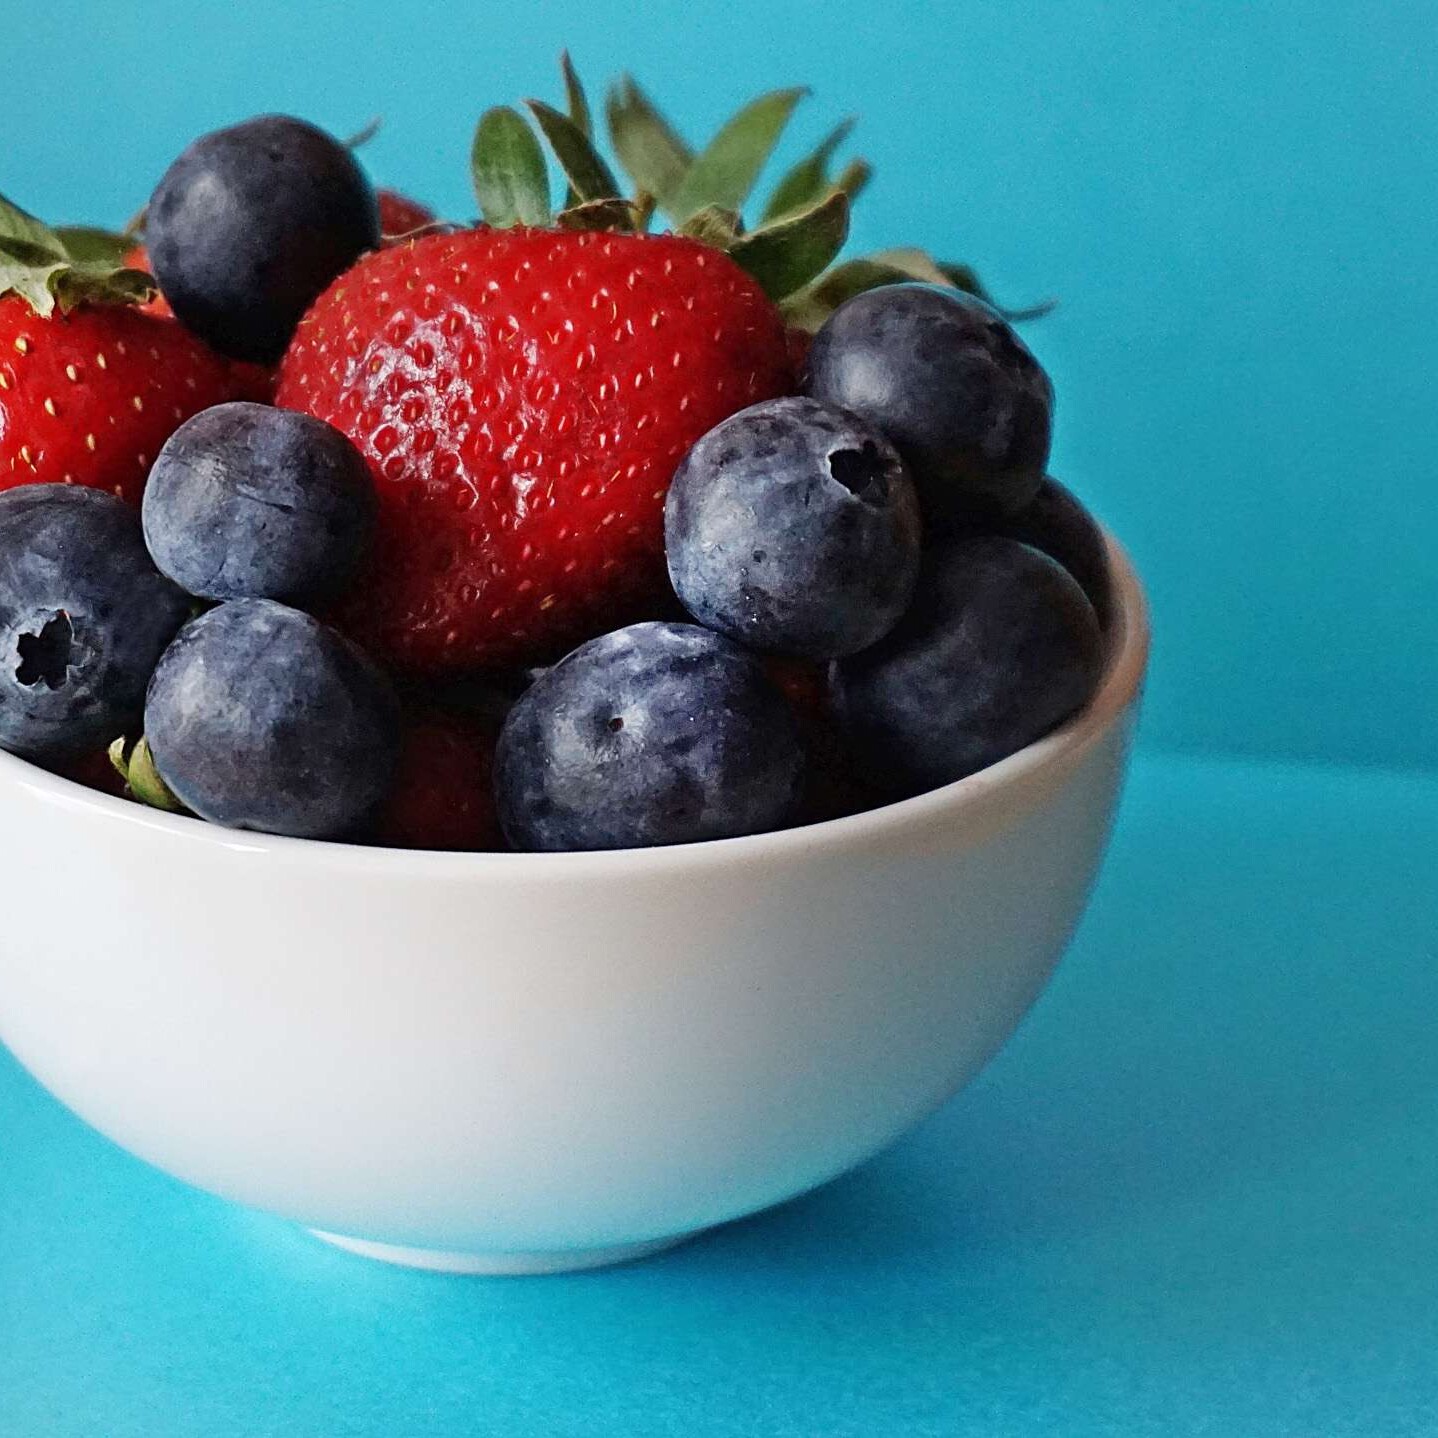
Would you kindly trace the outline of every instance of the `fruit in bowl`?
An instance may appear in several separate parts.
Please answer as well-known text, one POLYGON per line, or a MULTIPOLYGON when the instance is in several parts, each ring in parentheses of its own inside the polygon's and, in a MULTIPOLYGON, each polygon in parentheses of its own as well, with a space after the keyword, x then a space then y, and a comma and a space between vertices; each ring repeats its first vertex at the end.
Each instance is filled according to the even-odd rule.
POLYGON ((597 146, 584 92, 566 61, 568 106, 486 112, 472 148, 479 225, 440 224, 412 211, 391 224, 350 149, 303 122, 267 116, 197 140, 167 172, 146 211, 144 240, 52 229, 7 202, 0 212, 0 742, 18 912, 0 952, 0 1034, 53 1090, 104 1131, 173 1173, 397 1260, 490 1272, 580 1266, 633 1254, 802 1190, 870 1154, 961 1083, 1002 1041, 1041 986, 1084 902, 1116 799, 1147 641, 1141 594, 1125 560, 1073 496, 1046 475, 1054 389, 1033 354, 967 270, 910 250, 839 260, 862 162, 830 177, 839 131, 789 171, 752 227, 739 213, 800 92, 762 96, 696 154, 629 80, 608 95, 610 142, 638 192, 627 199, 597 146), (108 747, 127 799, 80 788, 108 747), (75 890, 95 900, 63 934, 43 917, 75 890), (565 201, 556 210, 540 138, 562 167, 565 201))

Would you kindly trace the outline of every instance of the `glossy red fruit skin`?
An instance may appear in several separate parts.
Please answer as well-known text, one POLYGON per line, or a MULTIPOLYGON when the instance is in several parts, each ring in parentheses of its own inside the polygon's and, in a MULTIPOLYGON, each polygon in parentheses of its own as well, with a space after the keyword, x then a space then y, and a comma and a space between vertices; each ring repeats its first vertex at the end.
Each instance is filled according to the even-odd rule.
POLYGON ((236 397, 239 391, 230 365, 175 323, 124 305, 88 306, 42 318, 22 298, 0 297, 0 490, 27 484, 65 482, 106 490, 138 503, 150 466, 163 443, 181 422, 200 410, 236 397))
POLYGON ((379 189, 376 196, 379 210, 381 234, 387 240, 402 236, 435 221, 436 217, 432 210, 415 200, 391 189, 379 189))
POLYGON ((282 364, 277 403, 305 410, 345 431, 371 462, 380 498, 380 523, 373 563, 336 620, 381 660, 402 671, 438 677, 484 666, 539 663, 592 636, 644 615, 666 591, 662 541, 664 496, 679 460, 698 437, 734 411, 793 388, 782 319, 754 282, 721 253, 683 237, 482 228, 427 237, 365 257, 322 296, 302 322, 282 364))
POLYGON ((395 786, 374 827, 373 843, 390 847, 437 850, 486 851, 504 848, 493 797, 492 770, 495 740, 492 727, 465 716, 432 710, 411 715, 406 720, 395 786))

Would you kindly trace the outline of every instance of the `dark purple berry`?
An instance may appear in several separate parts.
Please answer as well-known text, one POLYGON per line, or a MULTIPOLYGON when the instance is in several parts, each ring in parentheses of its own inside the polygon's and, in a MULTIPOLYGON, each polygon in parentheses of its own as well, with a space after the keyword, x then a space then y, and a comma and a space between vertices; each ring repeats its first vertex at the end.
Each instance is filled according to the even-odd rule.
POLYGON ((0 747, 31 759, 54 760, 96 751, 138 726, 147 683, 160 656, 190 612, 189 597, 156 570, 145 548, 138 514, 132 506, 95 489, 56 484, 17 487, 0 494, 0 747))
POLYGON ((831 681, 835 710, 865 764, 890 793, 915 793, 963 778, 1036 741, 1089 701, 1100 679, 1104 646, 1094 611, 1075 580, 1051 558, 1015 540, 987 537, 950 541, 926 554, 914 605, 899 626, 877 646, 833 666, 831 681))
POLYGON ((734 415, 703 437, 682 462, 667 495, 665 522, 668 569, 676 592, 691 614, 704 625, 758 650, 812 659, 849 655, 877 641, 898 621, 909 601, 919 567, 920 529, 914 486, 893 448, 878 432, 833 407, 806 398, 783 398, 755 405, 734 415))
POLYGON ((536 680, 512 708, 499 739, 495 768, 496 798, 505 835, 516 848, 534 850, 589 850, 676 844, 752 833, 780 827, 791 815, 799 794, 803 762, 793 712, 752 655, 722 637, 691 625, 647 621, 587 642, 536 680))
POLYGON ((870 290, 843 303, 818 331, 807 360, 804 385, 807 394, 852 412, 890 438, 914 476, 926 520, 937 526, 958 515, 1017 512, 1033 499, 1042 480, 1050 449, 1053 393, 1049 378, 1003 316, 975 296, 934 286, 901 283, 870 290))
POLYGON ((164 654, 151 682, 145 708, 145 731, 158 772, 178 798, 200 817, 229 827, 304 837, 326 838, 344 835, 386 797, 400 746, 398 704, 391 685, 372 661, 340 634, 307 615, 267 599, 239 599, 225 603, 187 624, 164 654))
POLYGON ((180 321, 220 353, 267 364, 281 357, 301 316, 326 286, 380 239, 378 205, 367 178, 348 148, 317 127, 284 115, 266 115, 199 137, 171 164, 150 199, 145 218, 145 244, 159 287, 180 321))
POLYGON ((354 574, 368 548, 375 522, 376 497, 366 460, 342 433, 312 416, 248 402, 234 402, 204 410, 180 426, 165 443, 151 471, 143 499, 144 535, 158 568, 192 594, 209 599, 270 598, 301 607, 337 596, 354 574))

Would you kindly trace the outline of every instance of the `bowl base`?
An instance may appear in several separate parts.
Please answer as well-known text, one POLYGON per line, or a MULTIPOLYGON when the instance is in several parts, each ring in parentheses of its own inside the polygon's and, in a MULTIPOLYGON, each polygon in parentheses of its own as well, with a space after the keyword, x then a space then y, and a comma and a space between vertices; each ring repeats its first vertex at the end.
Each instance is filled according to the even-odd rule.
POLYGON ((597 1268, 634 1261, 675 1246, 693 1235, 689 1232, 644 1242, 596 1248, 546 1251, 465 1252, 392 1245, 311 1228, 313 1236, 351 1253, 396 1265, 443 1273, 488 1276, 512 1276, 565 1273, 597 1268))

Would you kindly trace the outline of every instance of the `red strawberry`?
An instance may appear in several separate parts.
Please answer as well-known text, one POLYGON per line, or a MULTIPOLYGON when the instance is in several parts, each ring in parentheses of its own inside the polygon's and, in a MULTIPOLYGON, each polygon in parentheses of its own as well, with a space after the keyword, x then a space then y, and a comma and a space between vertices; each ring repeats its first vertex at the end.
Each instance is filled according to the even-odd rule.
POLYGON ((503 847, 492 791, 493 733, 476 719, 430 710, 411 717, 406 724, 395 786, 376 824, 373 842, 393 847, 453 850, 493 850, 503 847))
POLYGON ((67 482, 105 489, 137 503, 151 464, 161 445, 182 421, 204 408, 236 397, 237 389, 229 365, 176 324, 145 313, 133 305, 85 303, 65 314, 59 307, 43 318, 26 299, 10 294, 0 299, 0 489, 38 482, 67 482))
POLYGON ((432 235, 364 258, 315 302, 282 363, 277 403, 308 411, 343 430, 370 459, 382 502, 375 562, 339 618, 375 654, 399 668, 433 675, 539 659, 636 615, 663 593, 662 509, 675 464, 698 437, 732 412, 792 387, 783 322, 758 285, 723 254, 688 238, 516 228, 432 235))
POLYGON ((398 192, 387 189, 379 189, 376 196, 379 210, 381 234, 386 239, 402 236, 435 221, 436 215, 424 205, 398 192))
MULTIPOLYGON (((274 369, 266 365, 224 358, 231 371, 235 388, 234 398, 263 403, 272 403, 276 377, 274 369)), ((139 307, 148 315, 174 320, 173 312, 168 302, 158 290, 139 307)), ((142 245, 137 245, 124 257, 124 264, 131 268, 150 272, 149 256, 142 245)))

